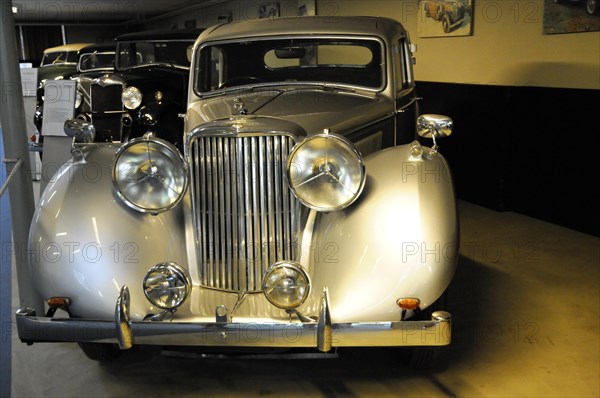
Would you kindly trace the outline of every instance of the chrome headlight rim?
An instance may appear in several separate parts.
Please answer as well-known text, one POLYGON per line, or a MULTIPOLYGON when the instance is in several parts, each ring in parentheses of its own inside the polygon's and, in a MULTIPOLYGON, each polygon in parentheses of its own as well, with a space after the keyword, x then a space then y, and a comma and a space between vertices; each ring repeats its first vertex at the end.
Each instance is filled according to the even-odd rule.
POLYGON ((133 86, 128 86, 123 90, 122 95, 122 101, 124 107, 130 110, 134 110, 138 108, 142 103, 143 95, 137 87, 133 86))
POLYGON ((179 150, 172 144, 160 138, 144 136, 133 139, 129 141, 118 149, 113 159, 111 172, 112 176, 113 187, 117 195, 122 202, 130 208, 143 213, 154 214, 159 214, 173 208, 179 204, 185 195, 189 184, 188 168, 185 159, 179 150), (164 206, 154 207, 145 207, 138 204, 123 193, 118 178, 117 170, 121 156, 131 148, 136 145, 149 143, 154 144, 171 152, 180 165, 183 178, 182 188, 176 199, 164 206))
POLYGON ((167 261, 155 265, 148 270, 143 279, 142 289, 147 300, 155 307, 166 310, 173 310, 180 307, 187 299, 190 295, 192 286, 190 277, 182 266, 172 261, 167 261), (152 296, 152 294, 148 285, 149 278, 158 273, 164 275, 168 274, 172 277, 175 278, 179 285, 174 287, 176 289, 183 287, 183 294, 176 298, 175 304, 171 305, 164 305, 152 296))
POLYGON ((308 274, 302 265, 294 261, 281 261, 271 265, 264 274, 262 286, 262 290, 265 297, 271 304, 278 308, 285 310, 292 310, 298 308, 306 301, 310 294, 312 285, 308 274), (268 291, 269 287, 270 276, 283 269, 289 269, 301 276, 306 282, 305 290, 301 297, 291 304, 283 304, 280 302, 276 301, 268 291))
POLYGON ((329 212, 342 210, 353 204, 360 196, 364 188, 366 181, 366 171, 362 155, 352 142, 338 134, 326 132, 322 133, 316 134, 307 137, 295 145, 290 152, 287 163, 287 178, 290 189, 296 198, 304 205, 311 209, 321 212, 329 212), (307 143, 316 139, 334 139, 346 146, 349 151, 355 156, 360 174, 360 182, 351 198, 338 205, 332 206, 320 206, 310 202, 299 193, 293 182, 294 178, 291 174, 293 169, 294 161, 297 154, 307 143))

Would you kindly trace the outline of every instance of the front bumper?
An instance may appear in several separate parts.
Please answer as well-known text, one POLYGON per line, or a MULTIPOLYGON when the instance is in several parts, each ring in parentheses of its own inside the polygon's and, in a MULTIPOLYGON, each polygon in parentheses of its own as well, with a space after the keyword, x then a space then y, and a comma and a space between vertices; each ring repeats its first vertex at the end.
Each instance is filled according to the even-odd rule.
POLYGON ((443 310, 434 312, 431 320, 422 321, 374 322, 350 322, 332 323, 329 315, 327 293, 324 294, 318 320, 314 322, 262 323, 246 323, 224 322, 204 323, 153 321, 130 322, 128 318, 128 290, 124 287, 117 302, 114 321, 70 318, 37 317, 32 309, 22 309, 16 312, 16 321, 19 338, 25 343, 46 342, 83 342, 116 343, 123 349, 131 348, 134 344, 151 345, 169 345, 231 347, 260 347, 315 348, 326 353, 333 347, 419 346, 444 346, 449 344, 451 339, 451 315, 443 310))

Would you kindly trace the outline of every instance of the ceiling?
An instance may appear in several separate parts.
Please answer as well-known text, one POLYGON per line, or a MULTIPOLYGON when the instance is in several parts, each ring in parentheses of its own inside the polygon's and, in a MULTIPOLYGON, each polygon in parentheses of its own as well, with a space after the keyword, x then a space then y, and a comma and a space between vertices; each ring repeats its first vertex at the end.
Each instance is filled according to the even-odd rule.
POLYGON ((16 24, 42 24, 46 25, 61 24, 85 24, 108 23, 113 24, 128 23, 134 21, 145 21, 151 19, 164 18, 211 5, 222 3, 225 0, 75 0, 13 0, 12 5, 17 11, 14 15, 16 24))

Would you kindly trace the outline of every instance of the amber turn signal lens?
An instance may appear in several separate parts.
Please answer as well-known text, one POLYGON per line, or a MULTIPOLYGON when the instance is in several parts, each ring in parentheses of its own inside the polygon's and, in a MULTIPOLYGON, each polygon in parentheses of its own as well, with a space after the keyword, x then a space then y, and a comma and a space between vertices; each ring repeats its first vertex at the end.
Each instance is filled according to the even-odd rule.
POLYGON ((64 297, 52 297, 47 300, 47 302, 48 306, 52 308, 52 307, 57 308, 64 308, 68 307, 71 303, 71 302, 70 298, 64 297))
POLYGON ((399 307, 406 310, 414 310, 419 308, 420 304, 420 300, 416 298, 399 298, 396 303, 399 307))

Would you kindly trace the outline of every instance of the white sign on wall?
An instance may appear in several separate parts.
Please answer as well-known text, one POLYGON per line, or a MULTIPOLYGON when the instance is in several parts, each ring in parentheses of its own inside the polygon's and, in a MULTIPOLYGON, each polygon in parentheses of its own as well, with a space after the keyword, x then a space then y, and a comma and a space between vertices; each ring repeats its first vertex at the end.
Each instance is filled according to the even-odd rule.
POLYGON ((45 82, 44 91, 43 115, 42 128, 42 135, 47 136, 65 136, 64 129, 64 122, 68 119, 73 118, 75 101, 76 87, 76 82, 69 80, 49 80, 45 82))
POLYGON ((27 68, 21 67, 20 70, 21 79, 23 96, 27 97, 32 96, 36 96, 37 86, 37 82, 38 68, 30 68, 32 67, 27 68))

